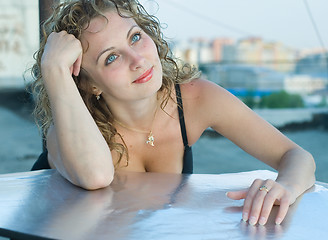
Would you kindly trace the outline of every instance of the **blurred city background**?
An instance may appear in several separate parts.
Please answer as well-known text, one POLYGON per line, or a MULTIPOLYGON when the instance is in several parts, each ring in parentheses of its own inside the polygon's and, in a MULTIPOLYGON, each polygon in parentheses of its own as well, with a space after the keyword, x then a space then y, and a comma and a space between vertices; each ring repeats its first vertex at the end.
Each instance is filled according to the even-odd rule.
MULTIPOLYGON (((314 155, 317 165, 317 180, 328 182, 328 160, 327 156, 328 124, 328 32, 325 25, 328 21, 328 1, 320 0, 261 1, 257 0, 242 1, 238 0, 204 0, 200 2, 195 0, 140 0, 147 10, 158 17, 162 24, 164 32, 175 56, 196 66, 202 71, 203 77, 225 88, 243 101, 256 112, 280 130, 287 136, 314 155)), ((42 139, 31 115, 33 107, 33 98, 24 90, 32 78, 29 70, 33 63, 33 55, 39 44, 39 0, 0 0, 0 173, 8 173, 22 171, 28 171, 42 150, 42 139)), ((195 162, 195 173, 219 173, 245 171, 270 168, 245 153, 228 140, 208 129, 193 147, 195 162)), ((45 7, 53 1, 41 0, 45 7)), ((41 14, 46 14, 46 8, 41 14)))

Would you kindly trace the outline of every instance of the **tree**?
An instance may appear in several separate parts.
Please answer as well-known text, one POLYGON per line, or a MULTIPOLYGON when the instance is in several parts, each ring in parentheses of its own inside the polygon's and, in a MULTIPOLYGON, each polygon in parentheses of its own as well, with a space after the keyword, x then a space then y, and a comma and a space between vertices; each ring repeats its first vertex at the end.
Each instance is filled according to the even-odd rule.
POLYGON ((242 97, 242 101, 250 108, 252 108, 256 107, 255 95, 255 91, 253 90, 248 90, 245 97, 243 99, 242 97))
POLYGON ((259 104, 260 108, 297 108, 304 107, 304 103, 302 98, 300 95, 296 94, 290 94, 285 91, 281 91, 279 92, 273 93, 267 96, 262 97, 259 104))

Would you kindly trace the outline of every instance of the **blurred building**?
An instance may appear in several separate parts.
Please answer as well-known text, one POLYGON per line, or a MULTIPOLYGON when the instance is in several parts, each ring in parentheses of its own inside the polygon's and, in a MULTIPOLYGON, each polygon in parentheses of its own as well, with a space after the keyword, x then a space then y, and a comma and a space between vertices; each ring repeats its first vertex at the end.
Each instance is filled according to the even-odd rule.
POLYGON ((240 96, 250 91, 256 91, 256 95, 259 96, 282 90, 292 93, 299 94, 303 96, 312 94, 312 95, 325 88, 327 84, 327 79, 310 75, 290 74, 282 73, 266 67, 247 65, 212 63, 199 64, 199 68, 202 72, 204 77, 213 82, 231 91, 240 96))
POLYGON ((174 45, 173 51, 175 55, 188 62, 195 65, 204 64, 202 63, 219 62, 229 64, 241 64, 259 66, 273 69, 280 72, 292 72, 295 67, 295 62, 299 54, 298 51, 288 47, 278 42, 265 42, 262 38, 252 37, 239 40, 236 43, 233 39, 227 38, 216 38, 212 40, 201 38, 194 38, 189 41, 179 42, 174 45))
POLYGON ((232 46, 236 43, 235 42, 233 39, 229 38, 217 38, 213 40, 211 44, 212 44, 212 50, 213 54, 212 61, 217 62, 223 61, 224 52, 223 54, 223 52, 225 47, 232 46))
POLYGON ((327 79, 328 77, 328 52, 323 50, 320 51, 312 52, 305 55, 299 59, 296 63, 294 72, 297 74, 304 74, 313 76, 327 79))
POLYGON ((234 44, 234 40, 227 38, 216 38, 212 40, 207 39, 203 38, 194 38, 187 41, 183 41, 175 42, 171 44, 174 55, 179 58, 189 63, 194 65, 198 65, 202 63, 206 63, 222 61, 224 48, 225 46, 229 46, 234 44))
POLYGON ((37 50, 39 42, 38 11, 38 0, 0 0, 0 77, 0 88, 23 88, 25 84, 23 75, 25 75, 27 82, 30 78, 30 74, 26 73, 26 72, 31 66, 33 62, 33 53, 37 50))
POLYGON ((247 65, 227 64, 209 63, 211 64, 201 64, 199 67, 204 75, 204 77, 216 83, 234 93, 235 95, 240 96, 244 95, 251 91, 257 93, 255 94, 259 96, 266 95, 273 92, 283 90, 284 88, 285 74, 281 73, 265 67, 260 67, 247 65))
POLYGON ((171 45, 173 52, 176 57, 181 59, 193 65, 198 65, 199 63, 206 62, 211 62, 213 58, 213 54, 210 42, 206 39, 200 38, 196 38, 187 41, 183 41, 175 42, 171 45))
POLYGON ((295 93, 299 94, 304 95, 312 94, 319 90, 321 90, 325 88, 327 84, 327 80, 325 78, 302 74, 291 74, 287 76, 286 77, 284 83, 284 89, 289 92, 291 93, 295 93))
POLYGON ((281 43, 277 42, 267 42, 263 41, 263 39, 255 37, 238 40, 237 44, 224 46, 222 52, 223 52, 222 61, 229 63, 240 63, 259 66, 270 68, 282 72, 291 72, 294 68, 294 63, 298 53, 297 51, 286 46, 281 43))
POLYGON ((284 90, 291 93, 295 93, 304 96, 314 95, 327 86, 328 67, 327 64, 327 53, 321 51, 309 52, 302 52, 288 47, 278 42, 265 42, 262 38, 253 37, 242 39, 236 41, 226 38, 219 38, 211 40, 200 38, 195 38, 189 41, 177 43, 173 48, 174 53, 184 60, 199 67, 202 72, 204 77, 222 86, 235 94, 240 96, 250 91, 255 91, 258 96, 265 95, 277 91, 284 90))

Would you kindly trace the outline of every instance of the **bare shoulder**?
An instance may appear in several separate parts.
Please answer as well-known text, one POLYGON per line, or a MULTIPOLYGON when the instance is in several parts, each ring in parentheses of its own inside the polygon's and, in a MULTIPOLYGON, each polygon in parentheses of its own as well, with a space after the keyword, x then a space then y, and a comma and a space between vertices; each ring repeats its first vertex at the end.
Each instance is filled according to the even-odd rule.
POLYGON ((217 100, 227 98, 235 98, 229 92, 220 86, 210 81, 203 79, 197 78, 199 79, 195 79, 190 82, 183 84, 181 84, 181 90, 183 99, 189 101, 193 101, 191 100, 197 101, 198 104, 209 104, 210 102, 214 102, 217 100))
POLYGON ((201 79, 195 79, 189 83, 181 85, 181 89, 184 108, 186 109, 186 117, 189 118, 190 127, 192 128, 199 127, 202 131, 210 127, 214 129, 218 132, 227 137, 231 135, 231 129, 237 129, 237 127, 245 126, 245 129, 253 122, 255 127, 258 123, 258 119, 255 115, 242 101, 226 90, 213 82, 201 79), (243 122, 239 121, 243 118, 243 122))
POLYGON ((180 85, 181 89, 181 93, 183 102, 185 121, 187 126, 188 133, 188 137, 192 145, 200 137, 204 130, 215 125, 220 125, 220 122, 224 119, 224 115, 229 108, 227 105, 229 105, 238 100, 227 91, 223 88, 216 84, 207 80, 201 79, 195 79, 190 82, 186 83, 180 85))
POLYGON ((218 85, 210 81, 204 79, 198 78, 187 83, 181 84, 181 88, 185 95, 189 97, 193 97, 198 96, 204 93, 205 91, 205 93, 211 89, 216 89, 216 91, 223 89, 218 85))
POLYGON ((223 114, 227 111, 231 111, 232 108, 237 105, 243 105, 239 99, 234 96, 226 90, 220 86, 214 83, 207 80, 201 79, 196 79, 188 83, 181 85, 182 98, 184 106, 190 111, 195 113, 197 115, 201 113, 203 116, 205 112, 208 117, 215 117, 217 120, 218 114, 223 114))

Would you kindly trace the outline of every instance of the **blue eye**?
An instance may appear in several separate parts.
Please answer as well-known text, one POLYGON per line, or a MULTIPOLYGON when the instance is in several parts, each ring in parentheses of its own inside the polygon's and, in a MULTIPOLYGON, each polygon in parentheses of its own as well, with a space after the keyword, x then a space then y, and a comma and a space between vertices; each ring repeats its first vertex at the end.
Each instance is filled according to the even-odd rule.
POLYGON ((105 62, 105 65, 109 65, 110 64, 116 60, 118 56, 114 54, 112 54, 109 56, 108 57, 105 62))
POLYGON ((133 35, 131 41, 132 39, 132 43, 134 43, 140 40, 141 38, 141 34, 139 33, 137 33, 133 35))

